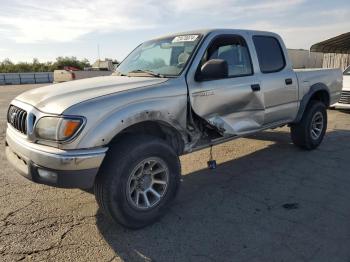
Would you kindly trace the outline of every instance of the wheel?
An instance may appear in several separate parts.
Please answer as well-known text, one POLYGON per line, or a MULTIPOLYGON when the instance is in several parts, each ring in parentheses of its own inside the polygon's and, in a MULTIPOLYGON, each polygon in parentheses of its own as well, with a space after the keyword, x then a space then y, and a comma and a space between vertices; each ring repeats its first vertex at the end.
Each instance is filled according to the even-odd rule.
POLYGON ((174 151, 164 140, 149 136, 126 136, 120 142, 113 145, 110 149, 103 163, 95 182, 94 190, 97 201, 102 211, 113 220, 129 228, 137 229, 153 223, 163 215, 176 195, 179 187, 181 171, 179 158, 174 151))
POLYGON ((294 144, 299 147, 308 150, 312 150, 318 147, 321 143, 325 134, 327 127, 327 113, 325 104, 321 102, 317 101, 311 101, 306 109, 302 118, 300 122, 291 126, 291 137, 294 144))

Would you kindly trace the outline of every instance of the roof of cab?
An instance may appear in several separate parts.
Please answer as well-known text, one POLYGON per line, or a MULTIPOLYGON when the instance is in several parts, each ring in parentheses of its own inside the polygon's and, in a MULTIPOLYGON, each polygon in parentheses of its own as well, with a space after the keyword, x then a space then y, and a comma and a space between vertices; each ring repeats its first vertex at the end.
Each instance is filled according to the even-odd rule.
POLYGON ((196 34, 207 35, 211 33, 228 34, 236 34, 240 33, 249 32, 253 34, 262 35, 273 35, 278 36, 277 34, 272 32, 255 30, 239 29, 215 28, 211 29, 202 29, 189 31, 181 32, 165 35, 158 37, 157 37, 152 40, 159 39, 169 37, 173 37, 177 36, 182 35, 196 34))

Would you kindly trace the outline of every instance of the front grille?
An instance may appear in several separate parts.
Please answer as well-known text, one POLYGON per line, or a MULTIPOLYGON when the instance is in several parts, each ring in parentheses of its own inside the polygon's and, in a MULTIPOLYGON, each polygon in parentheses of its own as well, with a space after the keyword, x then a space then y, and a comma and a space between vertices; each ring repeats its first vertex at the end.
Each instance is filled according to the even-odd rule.
POLYGON ((339 103, 346 104, 350 104, 350 91, 342 91, 340 101, 339 99, 339 103))
POLYGON ((9 108, 7 118, 8 123, 9 123, 16 129, 22 133, 26 134, 27 132, 27 112, 24 110, 13 105, 12 104, 9 108))

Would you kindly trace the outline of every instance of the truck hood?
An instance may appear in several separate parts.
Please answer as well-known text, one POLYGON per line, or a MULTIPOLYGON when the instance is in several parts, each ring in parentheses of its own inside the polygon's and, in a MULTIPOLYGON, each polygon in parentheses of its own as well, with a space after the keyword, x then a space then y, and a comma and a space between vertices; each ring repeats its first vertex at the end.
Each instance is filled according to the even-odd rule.
POLYGON ((73 81, 50 85, 31 90, 21 94, 15 99, 31 105, 43 112, 55 114, 61 114, 63 111, 71 106, 84 101, 98 97, 142 87, 163 83, 168 80, 165 78, 137 77, 113 76, 103 76, 101 77, 97 77, 73 81))

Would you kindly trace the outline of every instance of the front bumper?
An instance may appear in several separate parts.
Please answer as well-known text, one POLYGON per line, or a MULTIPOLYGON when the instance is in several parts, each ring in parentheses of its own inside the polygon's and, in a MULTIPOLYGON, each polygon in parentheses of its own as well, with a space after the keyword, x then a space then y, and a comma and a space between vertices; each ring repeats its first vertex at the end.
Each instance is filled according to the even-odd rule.
POLYGON ((350 108, 350 104, 338 103, 335 104, 330 107, 333 107, 337 109, 342 109, 349 110, 350 108))
POLYGON ((14 130, 8 127, 6 134, 6 155, 8 160, 16 169, 23 176, 37 183, 45 184, 58 187, 69 188, 92 188, 96 175, 108 149, 107 147, 90 149, 74 150, 64 150, 42 145, 32 143, 28 141, 20 135, 14 130))

